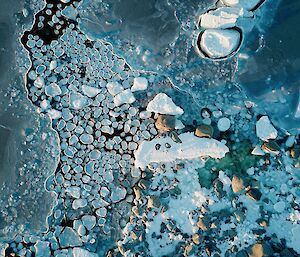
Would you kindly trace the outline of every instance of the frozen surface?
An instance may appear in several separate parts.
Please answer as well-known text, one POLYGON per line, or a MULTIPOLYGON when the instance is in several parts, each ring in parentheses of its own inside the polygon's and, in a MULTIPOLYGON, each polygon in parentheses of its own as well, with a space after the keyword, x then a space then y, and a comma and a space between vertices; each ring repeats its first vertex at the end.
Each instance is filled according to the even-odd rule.
POLYGON ((206 29, 201 36, 201 40, 200 45, 202 51, 208 56, 215 59, 220 58, 227 57, 237 49, 241 40, 239 31, 233 30, 228 30, 210 29, 206 29))
POLYGON ((171 98, 167 95, 163 93, 159 93, 148 103, 147 107, 147 111, 156 113, 172 115, 181 115, 184 113, 183 109, 176 105, 171 98))
POLYGON ((135 154, 135 167, 145 169, 147 165, 153 162, 173 162, 178 159, 183 160, 188 159, 186 160, 194 159, 202 157, 223 158, 229 150, 225 145, 218 141, 213 139, 198 138, 191 133, 179 134, 179 138, 183 143, 177 143, 173 142, 171 138, 165 138, 155 139, 149 142, 145 141, 141 143, 138 149, 135 154), (157 151, 156 147, 158 144, 160 147, 157 151))
POLYGON ((218 1, 174 0, 79 0, 26 0, 0 3, 0 99, 0 256, 74 257, 119 256, 236 256, 299 256, 300 193, 299 90, 298 79, 297 26, 299 4, 295 1, 265 0, 222 0, 218 1))

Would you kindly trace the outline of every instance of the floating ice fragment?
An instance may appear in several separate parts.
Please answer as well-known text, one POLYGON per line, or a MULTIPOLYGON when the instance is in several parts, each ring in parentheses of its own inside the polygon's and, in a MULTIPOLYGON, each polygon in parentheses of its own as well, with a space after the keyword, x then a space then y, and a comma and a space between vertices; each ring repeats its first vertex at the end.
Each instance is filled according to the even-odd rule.
POLYGON ((95 253, 90 252, 84 249, 76 247, 77 248, 73 248, 72 253, 73 253, 73 257, 99 257, 99 255, 95 253))
POLYGON ((241 38, 241 34, 237 30, 233 29, 206 29, 199 37, 198 46, 203 53, 209 57, 215 59, 224 58, 230 56, 233 52, 237 50, 240 44, 241 38))
POLYGON ((62 248, 67 247, 71 247, 80 246, 82 245, 82 241, 80 240, 79 236, 73 229, 69 227, 65 227, 65 228, 59 236, 59 241, 60 245, 62 248))
POLYGON ((102 91, 98 88, 97 88, 89 86, 83 85, 82 88, 83 93, 87 96, 90 97, 94 97, 100 93, 102 91))
POLYGON ((241 8, 219 7, 221 8, 207 12, 200 17, 200 26, 207 29, 227 28, 231 28, 235 26, 238 18, 243 15, 243 9, 241 8))
POLYGON ((47 96, 55 97, 56 96, 61 94, 62 92, 59 86, 60 85, 58 85, 55 83, 51 83, 50 85, 45 87, 45 92, 47 96))
POLYGON ((131 90, 132 92, 146 90, 148 86, 148 80, 146 78, 142 77, 136 77, 135 79, 134 77, 134 82, 132 88, 131 86, 131 90))
POLYGON ((35 250, 35 256, 38 257, 50 257, 51 255, 50 247, 49 246, 49 242, 42 241, 38 240, 35 244, 34 246, 35 250))
POLYGON ((75 20, 76 20, 76 18, 78 14, 78 13, 77 9, 72 6, 67 6, 62 10, 61 14, 62 12, 62 15, 70 19, 75 20))
POLYGON ((124 90, 123 86, 120 83, 116 82, 108 82, 106 86, 109 93, 113 96, 114 96, 120 93, 124 90))
POLYGON ((229 119, 225 117, 219 119, 217 124, 219 131, 223 132, 227 131, 230 127, 231 123, 229 119))
POLYGON ((85 208, 83 207, 87 206, 87 200, 85 199, 77 199, 73 201, 72 206, 73 209, 76 210, 80 208, 85 208))
POLYGON ((34 86, 38 88, 41 88, 45 86, 45 82, 43 77, 37 77, 37 78, 34 82, 34 86))
POLYGON ((269 116, 262 116, 256 123, 256 134, 260 139, 264 141, 268 141, 270 139, 275 139, 277 136, 277 131, 271 123, 268 117, 269 116))
POLYGON ((83 144, 87 144, 87 145, 91 144, 94 140, 93 136, 89 134, 82 134, 79 139, 80 139, 80 140, 83 144))
POLYGON ((53 109, 52 109, 47 112, 51 119, 59 119, 61 116, 61 112, 53 109))
POLYGON ((175 129, 178 130, 186 128, 185 127, 181 120, 177 119, 175 121, 175 129))
POLYGON ((107 213, 107 209, 103 207, 99 208, 96 212, 96 215, 100 217, 106 217, 107 213))
POLYGON ((92 230, 96 224, 96 217, 95 217, 91 215, 84 215, 82 218, 82 222, 84 226, 85 226, 87 230, 92 230))
POLYGON ((149 102, 146 110, 150 112, 158 113, 163 114, 176 115, 180 115, 184 113, 183 109, 179 108, 181 107, 176 106, 172 99, 167 95, 163 93, 158 93, 154 98, 154 99, 149 102))
POLYGON ((120 201, 126 197, 127 192, 125 188, 116 187, 112 190, 111 199, 113 203, 115 203, 120 201))
POLYGON ((79 93, 71 93, 70 96, 70 107, 77 110, 81 109, 87 106, 87 98, 79 93))
POLYGON ((274 204, 274 210, 279 213, 283 212, 285 209, 285 202, 283 201, 281 201, 274 204))
POLYGON ((80 188, 77 186, 71 186, 67 188, 66 191, 67 192, 73 197, 77 199, 81 198, 80 197, 80 188))
POLYGON ((85 169, 84 167, 86 173, 90 175, 93 175, 94 171, 94 168, 95 162, 91 161, 89 162, 85 165, 85 169))
POLYGON ((255 147, 252 151, 251 153, 252 155, 263 156, 265 155, 265 153, 258 144, 256 147, 255 145, 255 147))
POLYGON ((53 69, 57 68, 57 61, 56 60, 52 60, 50 63, 50 70, 55 70, 53 69))
POLYGON ((49 108, 50 106, 49 101, 48 101, 45 99, 41 101, 40 104, 41 109, 45 110, 49 108))
POLYGON ((141 113, 140 111, 139 117, 142 119, 147 119, 151 117, 151 112, 147 111, 142 111, 141 113))
POLYGON ((292 136, 289 136, 285 143, 286 146, 288 147, 292 147, 296 141, 296 137, 294 135, 290 135, 292 136))
POLYGON ((131 89, 126 89, 128 90, 125 90, 115 96, 113 100, 115 105, 118 106, 119 106, 126 103, 130 104, 134 102, 136 100, 133 94, 130 90, 131 89))
POLYGON ((196 137, 193 133, 188 132, 183 134, 179 135, 179 139, 183 142, 181 143, 175 143, 170 137, 153 139, 152 141, 143 141, 135 153, 135 167, 145 169, 147 165, 153 162, 171 162, 177 159, 195 159, 201 157, 223 158, 229 150, 226 145, 214 139, 196 137), (157 151, 156 145, 160 145, 160 147, 157 151))

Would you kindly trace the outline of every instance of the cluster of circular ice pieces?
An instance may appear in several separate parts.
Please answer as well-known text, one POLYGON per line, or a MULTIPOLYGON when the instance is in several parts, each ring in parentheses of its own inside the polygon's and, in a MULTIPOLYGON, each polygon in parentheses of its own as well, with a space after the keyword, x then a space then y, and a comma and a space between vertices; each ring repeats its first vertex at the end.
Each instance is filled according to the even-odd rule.
POLYGON ((134 158, 133 154, 142 140, 151 140, 157 133, 150 111, 141 111, 137 104, 135 94, 148 88, 148 79, 137 71, 132 71, 123 59, 113 53, 112 46, 101 41, 91 42, 71 24, 57 40, 52 40, 48 46, 36 35, 29 35, 27 45, 31 54, 32 66, 28 74, 28 97, 38 107, 40 112, 49 114, 52 120, 53 127, 59 134, 61 151, 59 166, 52 180, 46 184, 49 189, 55 191, 58 195, 58 204, 52 216, 57 241, 57 255, 60 247, 78 247, 84 244, 94 244, 100 232, 109 236, 113 231, 113 225, 118 228, 127 215, 126 202, 131 202, 132 185, 138 180, 139 174, 134 167, 134 158), (61 224, 66 221, 72 221, 72 226, 65 227, 61 224), (124 206, 119 208, 113 208, 114 205, 124 206))
POLYGON ((259 5, 264 2, 261 0, 220 0, 217 4, 217 8, 210 10, 204 14, 200 15, 199 20, 199 26, 201 30, 197 37, 197 51, 201 56, 213 59, 223 59, 231 56, 238 52, 242 43, 244 33, 246 33, 250 31, 253 25, 252 19, 255 11, 259 5))

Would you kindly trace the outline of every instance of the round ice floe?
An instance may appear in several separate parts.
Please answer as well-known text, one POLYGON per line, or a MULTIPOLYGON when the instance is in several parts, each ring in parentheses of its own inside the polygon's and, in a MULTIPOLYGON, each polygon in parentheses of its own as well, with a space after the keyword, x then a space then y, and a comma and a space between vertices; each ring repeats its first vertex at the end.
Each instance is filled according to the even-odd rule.
POLYGON ((89 134, 82 134, 80 137, 80 141, 84 144, 91 144, 94 140, 93 136, 89 134))
POLYGON ((200 53, 205 56, 214 59, 220 59, 228 57, 238 50, 242 40, 241 32, 235 29, 208 29, 199 34, 197 46, 200 53))
POLYGON ((89 230, 91 230, 96 224, 96 217, 91 215, 84 215, 82 218, 82 222, 85 227, 89 230))
POLYGON ((219 119, 217 124, 219 131, 223 132, 228 130, 230 127, 231 123, 229 119, 225 117, 224 117, 220 119, 219 119))

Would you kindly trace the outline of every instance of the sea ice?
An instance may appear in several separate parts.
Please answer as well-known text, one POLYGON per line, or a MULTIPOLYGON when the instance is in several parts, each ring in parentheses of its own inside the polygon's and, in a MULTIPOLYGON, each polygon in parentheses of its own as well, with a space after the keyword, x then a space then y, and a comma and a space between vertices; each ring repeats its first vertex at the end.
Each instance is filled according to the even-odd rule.
POLYGON ((73 229, 69 227, 65 227, 64 229, 59 236, 59 241, 60 245, 62 248, 69 247, 81 246, 82 245, 82 241, 80 240, 79 236, 73 229))
POLYGON ((219 119, 217 124, 219 131, 223 132, 228 130, 229 129, 231 125, 231 121, 228 118, 224 117, 219 119))
POLYGON ((243 15, 243 9, 241 8, 219 7, 221 8, 207 12, 200 17, 200 25, 202 28, 209 29, 220 29, 231 28, 235 26, 238 18, 243 15))
POLYGON ((256 126, 256 133, 259 138, 264 141, 268 141, 270 139, 275 139, 277 136, 277 131, 271 123, 268 117, 269 116, 263 116, 257 121, 256 126))
POLYGON ((180 115, 184 113, 183 109, 177 106, 169 96, 163 93, 159 93, 149 102, 146 110, 149 112, 172 115, 180 115))
POLYGON ((131 91, 133 92, 138 91, 142 91, 147 89, 148 87, 148 80, 146 78, 142 77, 136 77, 135 79, 134 77, 134 82, 132 88, 131 86, 131 91))
POLYGON ((99 255, 95 253, 90 252, 82 248, 75 247, 74 249, 73 247, 72 254, 73 252, 73 257, 99 257, 99 255))
POLYGON ((130 90, 131 89, 127 89, 123 91, 114 96, 114 104, 117 106, 119 106, 126 103, 131 104, 131 103, 135 102, 136 99, 135 98, 133 94, 130 90))
POLYGON ((227 57, 228 56, 236 50, 238 49, 240 43, 241 37, 240 33, 236 30, 232 29, 206 29, 201 36, 200 43, 200 47, 203 52, 210 57, 215 59, 227 57))
POLYGON ((229 150, 226 145, 214 139, 196 137, 193 133, 185 133, 178 136, 182 143, 175 143, 170 137, 153 139, 152 141, 143 141, 135 153, 135 167, 145 169, 147 165, 153 162, 171 162, 177 159, 185 160, 185 159, 189 160, 198 158, 202 157, 223 158, 229 150), (159 149, 156 148, 156 145, 160 145, 159 149))

